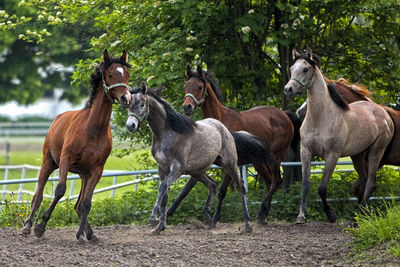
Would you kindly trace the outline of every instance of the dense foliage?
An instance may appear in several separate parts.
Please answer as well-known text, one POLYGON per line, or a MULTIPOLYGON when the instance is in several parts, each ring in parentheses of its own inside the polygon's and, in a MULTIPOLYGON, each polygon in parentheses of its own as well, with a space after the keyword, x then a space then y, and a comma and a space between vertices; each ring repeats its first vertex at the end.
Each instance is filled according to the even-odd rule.
MULTIPOLYGON (((0 27, 7 31, 0 36, 1 63, 0 103, 13 98, 22 103, 33 101, 55 86, 65 88, 65 97, 72 100, 87 95, 87 81, 103 49, 107 48, 117 55, 125 48, 131 54, 130 61, 133 65, 131 81, 134 86, 144 79, 151 86, 165 84, 164 95, 178 108, 182 102, 185 64, 195 65, 200 64, 214 72, 221 83, 227 104, 243 110, 261 104, 265 104, 294 109, 300 105, 302 97, 291 103, 283 96, 282 89, 288 78, 288 69, 291 63, 291 49, 309 47, 323 58, 323 71, 330 79, 344 77, 353 82, 359 82, 368 86, 374 93, 375 100, 380 103, 397 102, 400 96, 399 67, 400 5, 398 1, 368 0, 360 1, 342 0, 296 1, 292 0, 256 1, 229 0, 217 1, 171 0, 167 1, 55 0, 43 0, 21 1, 13 0, 0 3, 0 27), (76 87, 69 86, 70 77, 68 72, 56 71, 55 66, 74 66, 73 82, 76 87)), ((122 123, 124 115, 119 112, 115 118, 116 123, 122 123)), ((127 133, 121 131, 122 138, 127 133)))

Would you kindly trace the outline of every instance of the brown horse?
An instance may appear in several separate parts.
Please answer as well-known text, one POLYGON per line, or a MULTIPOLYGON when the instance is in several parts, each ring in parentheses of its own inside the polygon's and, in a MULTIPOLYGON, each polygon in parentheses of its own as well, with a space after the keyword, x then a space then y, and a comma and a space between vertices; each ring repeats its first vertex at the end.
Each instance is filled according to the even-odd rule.
POLYGON ((98 240, 94 234, 87 220, 87 216, 90 211, 93 192, 96 185, 101 177, 105 163, 111 151, 112 145, 112 138, 110 126, 112 106, 117 99, 124 108, 129 105, 131 98, 128 85, 129 75, 127 70, 130 66, 127 61, 127 54, 125 50, 120 58, 110 58, 106 49, 103 53, 103 60, 92 75, 90 97, 83 109, 76 111, 69 111, 61 114, 54 120, 45 138, 43 149, 43 161, 38 180, 38 186, 32 201, 32 210, 22 230, 22 234, 26 236, 30 234, 34 216, 42 201, 44 188, 49 176, 55 169, 59 168, 59 182, 56 188, 54 198, 49 208, 42 217, 42 222, 35 227, 34 232, 38 238, 44 234, 46 225, 57 203, 63 196, 66 190, 66 180, 68 171, 80 174, 82 184, 80 194, 75 206, 75 210, 81 220, 80 226, 76 236, 80 243, 84 242, 84 232, 89 242, 98 240))
MULTIPOLYGON (((192 71, 188 65, 185 75, 188 80, 184 86, 185 90, 185 97, 183 105, 183 109, 186 115, 191 115, 196 107, 201 107, 202 114, 202 118, 213 118, 219 120, 231 131, 246 131, 264 140, 270 144, 270 149, 275 158, 276 162, 272 165, 268 165, 258 162, 251 162, 247 159, 242 159, 238 164, 245 164, 252 163, 262 180, 266 182, 269 188, 266 196, 259 209, 257 216, 257 222, 263 224, 267 216, 270 208, 273 195, 277 190, 282 182, 280 172, 280 164, 284 158, 290 146, 296 147, 299 140, 299 131, 300 123, 297 123, 297 117, 293 114, 281 110, 275 107, 265 106, 258 106, 251 109, 240 112, 232 108, 224 106, 221 102, 222 101, 219 85, 213 74, 203 71, 199 65, 196 71, 192 71)), ((177 200, 171 206, 168 213, 170 215, 182 199, 193 187, 197 183, 191 178, 185 186, 177 200)), ((225 180, 221 185, 218 196, 219 200, 216 214, 214 218, 214 222, 218 221, 220 216, 221 203, 226 193, 229 182, 225 180)))
MULTIPOLYGON (((349 104, 358 101, 372 101, 369 97, 372 93, 368 91, 365 87, 359 85, 351 84, 346 79, 332 80, 325 78, 327 85, 335 88, 340 96, 349 104)), ((390 115, 393 121, 395 128, 394 136, 391 142, 387 147, 383 156, 380 162, 380 168, 384 165, 393 165, 400 166, 400 111, 394 110, 388 107, 383 107, 390 115)), ((368 168, 365 158, 366 155, 362 154, 352 158, 355 169, 364 172, 363 170, 368 168)), ((365 187, 363 180, 359 178, 353 185, 353 194, 358 197, 359 202, 361 202, 365 187)), ((307 108, 307 103, 306 102, 296 111, 299 117, 302 121, 305 116, 307 108)))

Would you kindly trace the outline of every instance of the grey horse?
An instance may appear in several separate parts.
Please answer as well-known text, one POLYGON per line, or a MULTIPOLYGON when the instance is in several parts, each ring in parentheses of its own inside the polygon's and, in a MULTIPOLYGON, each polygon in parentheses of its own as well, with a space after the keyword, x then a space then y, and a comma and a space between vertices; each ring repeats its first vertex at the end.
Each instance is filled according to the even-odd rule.
POLYGON ((262 142, 252 135, 246 132, 236 132, 232 133, 220 122, 214 119, 206 119, 195 122, 190 118, 175 111, 168 102, 160 97, 162 89, 149 89, 143 82, 141 86, 132 91, 132 101, 128 113, 129 117, 126 122, 127 129, 131 132, 137 132, 141 122, 147 120, 152 132, 152 153, 158 164, 158 170, 161 182, 158 191, 158 196, 151 215, 150 222, 159 224, 152 230, 152 234, 158 234, 166 228, 166 211, 169 187, 183 174, 189 175, 200 181, 206 181, 213 184, 209 189, 209 194, 203 212, 206 221, 212 221, 208 213, 218 185, 206 176, 205 171, 214 163, 222 167, 224 172, 224 179, 233 179, 240 195, 243 207, 243 214, 246 232, 251 232, 252 228, 250 224, 243 180, 239 177, 237 164, 238 158, 235 143, 255 145, 260 147, 260 153, 268 152, 264 155, 273 159, 269 151, 265 150, 262 142), (161 217, 157 220, 158 211, 161 217))
POLYGON ((326 82, 318 67, 318 63, 314 59, 312 52, 309 48, 307 53, 300 55, 293 49, 294 63, 290 68, 291 78, 284 88, 285 93, 289 96, 294 96, 303 90, 307 90, 307 109, 304 121, 300 129, 301 141, 301 157, 303 174, 302 181, 302 198, 299 214, 297 218, 297 223, 305 223, 306 201, 309 188, 311 161, 314 156, 320 156, 326 161, 326 165, 319 188, 319 194, 322 200, 324 210, 330 222, 334 222, 337 218, 331 211, 326 199, 328 182, 334 170, 339 157, 349 156, 356 157, 365 156, 368 168, 359 168, 355 166, 364 188, 361 203, 364 207, 376 186, 376 173, 387 146, 391 142, 394 132, 394 125, 390 115, 380 106, 370 101, 359 101, 347 104, 332 86, 327 86, 326 82))

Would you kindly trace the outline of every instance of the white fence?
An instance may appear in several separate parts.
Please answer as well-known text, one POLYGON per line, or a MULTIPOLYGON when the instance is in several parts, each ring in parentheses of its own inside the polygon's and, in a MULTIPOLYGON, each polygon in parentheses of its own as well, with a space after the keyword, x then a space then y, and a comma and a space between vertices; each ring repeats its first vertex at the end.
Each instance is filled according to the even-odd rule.
MULTIPOLYGON (((0 173, 4 172, 4 176, 2 180, 0 180, 0 193, 1 195, 0 204, 5 204, 6 195, 12 195, 17 196, 17 200, 10 201, 13 203, 25 203, 28 201, 23 201, 23 195, 33 195, 35 192, 24 189, 24 184, 29 183, 35 183, 35 190, 36 190, 40 167, 29 165, 0 166, 0 173), (11 170, 15 172, 15 170, 20 170, 20 179, 9 179, 11 170), (7 185, 19 184, 18 190, 7 190, 7 185), (37 173, 34 177, 27 178, 26 173, 33 170, 37 173)), ((129 186, 134 186, 133 190, 137 190, 140 183, 151 181, 157 181, 159 178, 157 169, 153 169, 151 170, 127 171, 104 171, 102 177, 110 179, 112 176, 113 181, 112 185, 96 189, 93 194, 111 191, 111 197, 114 197, 116 189, 129 186), (118 183, 118 176, 131 176, 132 180, 130 181, 118 183)), ((65 197, 64 197, 59 201, 64 201, 67 199, 73 200, 78 198, 78 194, 73 194, 74 185, 74 181, 81 178, 77 175, 69 175, 66 179, 71 181, 70 188, 65 197)), ((59 178, 56 170, 48 180, 48 182, 53 182, 52 195, 46 194, 43 196, 46 198, 54 198, 54 191, 59 178)), ((250 166, 252 165, 245 165, 240 167, 240 171, 247 191, 247 177, 254 175, 248 171, 250 166)), ((301 165, 301 162, 282 162, 282 166, 297 166, 301 165)), ((355 170, 351 168, 349 169, 336 169, 337 172, 352 172, 355 170)), ((347 161, 345 162, 338 162, 338 165, 352 165, 352 162, 347 161)), ((318 174, 322 173, 322 170, 313 170, 311 174, 318 174)), ((312 165, 324 165, 326 162, 313 162, 312 165)), ((213 166, 210 168, 218 168, 217 166, 213 166)))

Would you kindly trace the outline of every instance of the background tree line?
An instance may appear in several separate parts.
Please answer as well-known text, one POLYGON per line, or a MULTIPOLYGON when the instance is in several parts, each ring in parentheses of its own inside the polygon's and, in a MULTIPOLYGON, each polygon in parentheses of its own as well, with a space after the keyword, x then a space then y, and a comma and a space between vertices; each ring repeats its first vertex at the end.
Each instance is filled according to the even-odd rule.
MULTIPOLYGON (((4 30, 0 36, 0 103, 13 99, 21 103, 31 103, 56 87, 65 89, 63 97, 75 103, 88 95, 88 80, 103 49, 107 48, 112 54, 118 54, 125 48, 130 54, 132 87, 144 80, 151 86, 165 84, 164 95, 178 109, 182 103, 185 65, 189 64, 193 67, 198 64, 215 73, 222 87, 226 104, 241 110, 264 104, 294 110, 299 107, 306 95, 291 101, 283 95, 283 86, 288 81, 293 48, 301 49, 309 47, 322 57, 322 72, 331 79, 345 78, 352 82, 367 85, 377 103, 395 103, 400 98, 400 47, 400 2, 396 0, 319 0, 315 1, 295 0, 247 1, 231 0, 172 0, 166 1, 58 0, 4 1, 0 2, 0 27, 4 30)), ((116 107, 114 123, 123 123, 125 114, 116 107)), ((125 138, 128 134, 121 130, 116 133, 125 138)))

